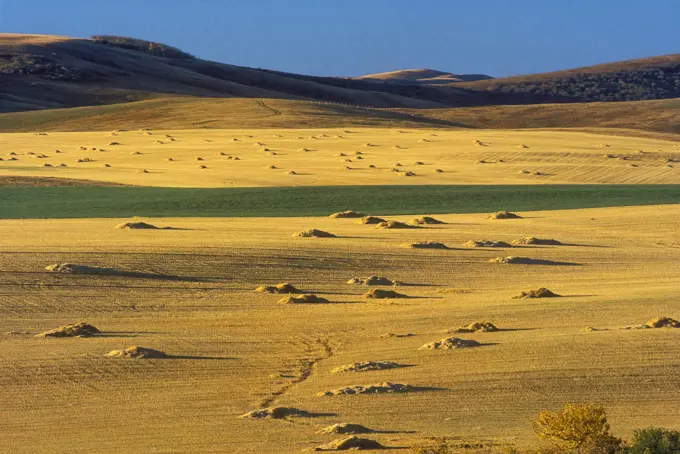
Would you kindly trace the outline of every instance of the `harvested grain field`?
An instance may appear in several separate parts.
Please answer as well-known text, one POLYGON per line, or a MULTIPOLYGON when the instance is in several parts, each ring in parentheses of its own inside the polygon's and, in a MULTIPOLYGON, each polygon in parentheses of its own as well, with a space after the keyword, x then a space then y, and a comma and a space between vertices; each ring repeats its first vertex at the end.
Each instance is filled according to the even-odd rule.
MULTIPOLYGON (((316 433, 329 425, 346 422, 376 429, 369 437, 400 453, 427 437, 456 435, 524 446, 535 442, 528 422, 542 410, 561 408, 566 402, 597 402, 605 406, 617 435, 630 436, 633 429, 652 425, 673 427, 679 419, 680 328, 618 330, 659 317, 680 318, 679 287, 680 205, 523 212, 521 220, 492 220, 487 213, 436 215, 444 224, 413 229, 384 230, 346 220, 327 218, 143 218, 144 222, 173 229, 116 230, 115 225, 130 219, 1 220, 2 253, 0 257, 0 388, 2 449, 11 452, 33 452, 194 452, 295 453, 333 442, 337 435, 316 433), (475 237, 508 242, 523 237, 559 238, 561 245, 514 245, 512 255, 536 259, 530 264, 496 265, 487 262, 500 252, 486 248, 414 249, 401 246, 428 240, 458 246, 475 237), (423 345, 447 336, 441 333, 474 320, 489 320, 502 329, 495 332, 454 334, 461 339, 479 341, 479 348, 420 350, 423 345), (389 276, 409 298, 387 299, 363 298, 367 287, 346 285, 349 276, 389 276), (252 292, 255 287, 288 282, 329 302, 322 304, 277 304, 282 295, 252 292), (408 384, 415 392, 317 397, 328 390, 378 383, 408 384), (90 337, 34 337, 55 327, 81 322, 95 326, 101 333, 90 337), (50 273, 44 267, 63 263, 119 270, 114 274, 50 273), (109 358, 106 353, 135 346, 166 352, 167 358, 109 358), (394 362, 404 367, 349 373, 332 373, 338 367, 366 361, 394 362), (281 420, 239 417, 252 411, 274 406, 297 410, 281 420), (545 287, 561 298, 513 299, 521 291, 545 287), (299 239, 291 234, 313 228, 335 233, 336 239, 299 239), (384 333, 413 333, 407 337, 388 336, 384 333), (602 330, 584 332, 589 325, 602 330)), ((364 148, 366 157, 382 147, 364 148)), ((492 136, 476 135, 493 145, 492 136)), ((525 134, 520 142, 535 146, 525 134)), ((390 221, 413 217, 384 217, 390 221)), ((363 138, 358 143, 381 141, 363 138)), ((117 137, 125 145, 125 132, 117 137)))
POLYGON ((294 129, 117 131, 114 143, 109 132, 51 132, 45 135, 22 133, 0 133, 0 148, 4 153, 13 152, 12 159, 0 161, 0 177, 40 177, 40 185, 45 178, 82 179, 130 185, 173 187, 246 187, 348 185, 386 185, 507 184, 530 185, 569 183, 680 184, 680 151, 671 140, 569 131, 544 130, 522 131, 503 130, 411 129, 398 131, 382 128, 328 129, 294 129), (338 155, 353 156, 359 150, 362 161, 351 162, 351 171, 338 164, 338 155), (409 178, 399 178, 409 172, 416 174, 409 178), (195 165, 198 158, 202 160, 202 166, 195 165))

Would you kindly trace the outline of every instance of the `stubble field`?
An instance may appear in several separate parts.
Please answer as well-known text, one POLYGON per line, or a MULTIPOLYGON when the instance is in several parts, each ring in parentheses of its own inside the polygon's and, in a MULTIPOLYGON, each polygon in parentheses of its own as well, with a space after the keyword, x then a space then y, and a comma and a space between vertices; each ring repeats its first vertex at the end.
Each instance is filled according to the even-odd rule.
POLYGON ((680 417, 678 406, 679 329, 624 329, 663 315, 678 318, 678 205, 521 213, 522 219, 492 220, 481 214, 437 215, 445 224, 400 230, 385 230, 355 223, 355 219, 301 218, 176 218, 144 220, 173 230, 119 230, 115 219, 1 220, 0 286, 3 295, 0 301, 0 388, 2 449, 11 452, 211 452, 294 453, 340 438, 315 432, 336 422, 358 423, 380 432, 367 436, 401 450, 432 436, 459 436, 466 440, 523 445, 534 443, 529 422, 543 409, 556 409, 568 402, 604 404, 616 434, 628 437, 633 429, 653 425, 674 427, 680 417), (330 301, 322 304, 278 304, 281 295, 253 292, 258 285, 286 282, 330 301), (402 282, 394 290, 409 297, 381 300, 361 296, 372 287, 345 284, 349 278, 375 274, 402 282), (318 393, 347 386, 383 383, 408 384, 419 388, 410 393, 317 397, 318 393), (104 335, 90 338, 35 338, 36 333, 80 320, 98 327, 104 335), (64 262, 112 268, 131 275, 103 276, 49 273, 44 266, 64 262), (270 406, 295 407, 313 416, 274 420, 240 419, 247 411, 270 406), (529 245, 495 248, 465 248, 464 242, 483 239, 509 242, 527 236, 557 239, 563 245, 529 245), (110 351, 134 345, 159 349, 173 357, 166 359, 129 360, 104 356, 110 351), (424 344, 452 335, 481 342, 480 347, 445 351, 420 350, 424 344), (403 367, 380 371, 331 373, 334 367, 367 360, 396 362, 403 367), (447 330, 476 321, 488 321, 500 328, 499 332, 447 334, 447 330), (513 299, 519 292, 546 286, 562 298, 513 299), (292 233, 311 228, 333 232, 338 238, 294 238, 292 233), (442 241, 449 249, 411 249, 403 245, 423 241, 442 241), (532 258, 532 264, 494 264, 489 259, 510 256, 532 258))

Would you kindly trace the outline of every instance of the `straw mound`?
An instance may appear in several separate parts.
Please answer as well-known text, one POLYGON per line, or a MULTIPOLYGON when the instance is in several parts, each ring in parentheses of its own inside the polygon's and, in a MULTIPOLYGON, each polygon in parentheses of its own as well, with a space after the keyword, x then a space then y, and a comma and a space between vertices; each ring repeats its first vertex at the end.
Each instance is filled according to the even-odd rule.
POLYGON ((451 332, 462 333, 487 332, 496 332, 500 330, 493 324, 489 322, 473 322, 468 325, 464 325, 451 331, 451 332))
POLYGON ((364 426, 359 424, 347 423, 338 423, 326 427, 318 431, 317 433, 324 434, 360 434, 373 433, 374 431, 364 426))
POLYGON ((392 290, 376 289, 372 289, 363 295, 366 298, 380 299, 401 298, 406 298, 408 295, 401 294, 392 290))
POLYGON ((374 440, 351 436, 346 438, 335 440, 325 445, 320 446, 314 449, 314 451, 342 451, 353 450, 351 451, 360 450, 376 450, 385 449, 383 445, 374 440))
POLYGON ((80 274, 114 274, 118 271, 110 268, 83 265, 79 265, 66 263, 60 264, 55 264, 45 267, 46 271, 57 273, 80 274))
POLYGON ((433 225, 440 224, 444 224, 446 223, 435 218, 427 216, 421 216, 423 217, 414 218, 411 222, 412 224, 421 225, 428 224, 433 225))
POLYGON ((283 407, 269 407, 267 408, 254 410, 240 416, 240 418, 249 419, 284 419, 288 417, 307 417, 311 416, 309 412, 295 408, 283 407))
POLYGON ((357 224, 380 224, 385 222, 387 221, 383 219, 378 217, 372 216, 366 216, 357 221, 357 224))
POLYGON ((415 243, 405 244, 405 246, 410 248, 427 249, 450 249, 444 244, 439 242, 429 241, 419 242, 415 243))
POLYGON ((419 349, 450 349, 467 348, 476 347, 481 345, 480 343, 474 340, 466 340, 454 337, 448 337, 424 345, 419 349))
POLYGON ((36 337, 91 337, 102 333, 97 328, 83 322, 79 322, 81 323, 65 325, 36 335, 36 337))
POLYGON ((143 222, 125 222, 127 223, 122 223, 116 226, 116 228, 121 229, 157 229, 159 228, 151 224, 143 222))
POLYGON ((366 277, 354 277, 347 282, 347 284, 354 285, 366 285, 373 286, 371 285, 382 286, 387 286, 398 285, 398 282, 387 278, 373 275, 366 277))
POLYGON ((391 369, 401 367, 401 365, 397 363, 389 361, 365 361, 361 362, 358 362, 341 366, 335 368, 330 371, 332 373, 360 372, 391 369))
POLYGON ((377 224, 375 228, 384 229, 406 229, 419 228, 416 226, 412 225, 399 221, 395 221, 391 220, 389 221, 384 221, 377 224))
POLYGON ((381 338, 403 338, 415 336, 415 334, 411 333, 393 333, 389 332, 391 333, 385 333, 379 336, 381 338))
POLYGON ((416 176, 416 173, 411 171, 407 171, 407 172, 401 174, 402 177, 407 177, 416 176))
POLYGON ((330 215, 329 218, 335 219, 342 218, 362 218, 366 215, 350 210, 346 210, 348 211, 341 212, 337 212, 330 215))
POLYGON ((522 217, 514 213, 506 211, 499 211, 501 212, 496 212, 488 216, 489 219, 519 219, 522 217))
POLYGON ((680 322, 674 319, 667 317, 658 317, 649 321, 645 325, 651 328, 680 328, 680 322))
POLYGON ((445 172, 441 169, 438 168, 433 171, 436 173, 441 173, 445 172))
POLYGON ((332 396, 366 394, 397 393, 401 393, 414 391, 417 389, 411 385, 398 383, 384 382, 379 384, 367 385, 354 385, 318 393, 317 396, 321 397, 332 396))
POLYGON ((498 247, 512 247, 509 243, 501 241, 485 240, 470 240, 463 244, 468 248, 485 247, 497 248, 498 247))
POLYGON ((560 297, 560 295, 554 293, 546 288, 540 288, 535 290, 523 291, 519 294, 513 297, 513 299, 521 299, 542 298, 547 298, 560 297))
POLYGON ((326 303, 330 302, 327 299, 319 297, 313 294, 304 294, 299 296, 288 296, 283 298, 278 302, 281 304, 317 304, 326 303))
POLYGON ((308 229, 310 230, 301 231, 294 234, 293 233, 293 237, 311 237, 328 238, 332 238, 336 237, 336 235, 323 231, 316 229, 308 229))
POLYGON ((165 352, 143 347, 134 346, 119 350, 114 350, 105 355, 111 357, 134 358, 146 359, 149 358, 167 358, 168 356, 165 352))
POLYGON ((266 293, 287 294, 298 294, 302 292, 289 283, 280 283, 274 286, 260 286, 255 289, 256 292, 266 293))
POLYGON ((559 245, 563 244, 560 241, 552 239, 544 239, 533 237, 526 237, 518 239, 512 241, 512 244, 519 245, 559 245))
POLYGON ((521 257, 507 256, 509 257, 499 257, 489 260, 489 263, 508 264, 530 264, 535 263, 533 259, 529 258, 521 257))

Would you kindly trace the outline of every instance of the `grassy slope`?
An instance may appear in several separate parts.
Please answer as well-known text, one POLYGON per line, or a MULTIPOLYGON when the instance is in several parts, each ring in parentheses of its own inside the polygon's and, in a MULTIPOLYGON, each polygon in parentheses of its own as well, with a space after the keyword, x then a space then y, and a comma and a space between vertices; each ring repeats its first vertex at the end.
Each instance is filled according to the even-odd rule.
POLYGON ((621 128, 680 134, 680 99, 668 99, 666 100, 642 101, 611 103, 602 103, 544 104, 512 106, 498 106, 449 109, 403 110, 407 113, 414 112, 422 116, 460 123, 470 127, 511 129, 524 128, 621 128))
POLYGON ((416 112, 398 112, 356 108, 334 104, 276 99, 233 98, 229 99, 178 97, 109 105, 0 114, 0 132, 60 131, 104 131, 114 129, 137 129, 143 127, 158 129, 236 128, 306 128, 352 126, 416 127, 420 126, 441 127, 456 125, 450 121, 418 116, 416 112))
POLYGON ((615 103, 592 103, 525 105, 519 106, 498 106, 446 109, 406 109, 390 110, 366 109, 323 103, 274 99, 265 100, 265 108, 255 99, 185 98, 184 97, 100 106, 0 114, 0 132, 64 131, 88 131, 150 127, 157 129, 232 128, 309 128, 357 126, 404 127, 458 127, 481 128, 629 128, 639 130, 680 134, 680 99, 615 103))
POLYGON ((570 185, 512 186, 495 185, 491 186, 377 186, 282 188, 230 188, 208 189, 93 187, 4 188, 0 194, 0 218, 89 218, 147 216, 168 217, 258 217, 321 216, 336 211, 351 209, 378 215, 400 214, 457 213, 491 212, 501 210, 525 211, 664 204, 680 204, 680 185, 570 185))

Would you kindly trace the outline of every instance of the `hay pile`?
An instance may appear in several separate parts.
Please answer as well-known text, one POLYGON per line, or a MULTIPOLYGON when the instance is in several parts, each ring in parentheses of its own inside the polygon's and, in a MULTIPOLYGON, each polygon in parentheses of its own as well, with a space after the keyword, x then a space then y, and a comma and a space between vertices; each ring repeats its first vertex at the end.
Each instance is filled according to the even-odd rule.
POLYGON ((473 322, 468 325, 464 325, 450 331, 450 332, 463 333, 488 332, 496 332, 500 329, 493 324, 489 322, 473 322))
POLYGON ((167 354, 161 351, 156 350, 149 348, 134 346, 119 350, 114 350, 105 355, 111 357, 134 358, 143 359, 166 358, 169 356, 167 354))
POLYGON ((278 302, 281 304, 321 304, 330 302, 327 299, 319 297, 314 294, 305 294, 298 296, 288 296, 283 298, 278 302))
POLYGON ((394 362, 388 361, 365 361, 361 362, 358 362, 341 366, 335 368, 330 371, 332 373, 361 372, 370 371, 391 369, 401 367, 403 367, 399 364, 394 362))
POLYGON ((317 396, 321 397, 325 397, 345 395, 372 394, 393 393, 402 393, 415 391, 416 388, 410 385, 406 384, 386 382, 370 385, 354 385, 318 393, 317 396))
POLYGON ((338 423, 326 427, 318 431, 317 433, 324 434, 362 434, 373 433, 374 431, 364 426, 359 424, 347 423, 338 423))
POLYGON ((386 222, 386 220, 378 217, 372 216, 366 216, 357 221, 357 224, 380 224, 384 222, 386 222))
POLYGON ((385 447, 375 440, 352 436, 346 438, 335 440, 327 444, 315 448, 314 451, 346 451, 350 450, 354 451, 363 450, 376 450, 385 449, 385 447))
POLYGON ((267 408, 254 410, 240 416, 242 419, 284 419, 288 417, 307 417, 311 416, 309 412, 295 408, 285 407, 269 407, 267 408))
POLYGON ((71 263, 64 263, 60 264, 55 264, 45 267, 46 271, 57 273, 74 274, 115 274, 119 271, 110 268, 98 267, 94 266, 70 264, 71 263))
POLYGON ((435 218, 427 216, 421 216, 423 217, 418 217, 413 219, 410 223, 417 225, 433 225, 444 224, 446 223, 435 218))
POLYGON ((329 238, 335 238, 336 236, 334 234, 320 230, 316 229, 308 229, 310 230, 301 231, 294 234, 293 233, 293 237, 308 237, 329 238))
POLYGON ((401 294, 397 292, 392 290, 378 289, 372 289, 363 295, 365 298, 378 299, 404 298, 407 298, 407 295, 401 294))
POLYGON ((347 211, 332 213, 334 214, 329 215, 329 218, 333 219, 346 218, 362 218, 366 215, 351 210, 347 210, 347 211))
POLYGON ((412 333, 393 333, 389 332, 391 333, 385 333, 379 336, 381 338, 401 338, 412 337, 416 335, 412 333))
POLYGON ((406 177, 416 176, 416 173, 411 171, 406 171, 408 172, 401 173, 401 175, 399 176, 406 177))
POLYGON ((429 241, 423 242, 411 243, 403 245, 406 247, 420 249, 449 249, 449 247, 444 244, 439 242, 429 241))
POLYGON ((506 211, 499 211, 501 212, 496 212, 488 216, 489 219, 518 219, 522 218, 522 217, 514 213, 506 211))
POLYGON ((389 220, 391 221, 384 221, 377 224, 375 228, 384 229, 409 229, 418 228, 418 226, 412 225, 399 221, 389 220))
POLYGON ((143 222, 139 221, 141 222, 130 222, 122 223, 116 226, 116 228, 121 229, 158 229, 158 227, 148 223, 143 222))
POLYGON ((545 239, 533 237, 526 237, 518 239, 512 241, 512 244, 517 245, 559 245, 563 244, 560 241, 552 239, 545 239))
POLYGON ((481 345, 480 343, 474 340, 466 340, 454 337, 447 337, 424 345, 419 349, 450 349, 469 348, 476 347, 481 345))
POLYGON ((79 323, 66 325, 38 334, 36 337, 91 337, 102 333, 95 327, 80 321, 79 323))
POLYGON ((373 275, 366 277, 354 277, 346 283, 352 285, 387 286, 395 286, 400 284, 396 281, 383 277, 373 275))
POLYGON ((530 258, 510 256, 505 257, 499 257, 489 260, 489 263, 506 264, 531 264, 535 261, 530 258))
POLYGON ((285 294, 298 294, 302 292, 289 283, 280 283, 274 286, 260 286, 255 289, 256 292, 266 293, 285 294))
POLYGON ((467 247, 471 248, 484 247, 497 248, 512 247, 509 243, 501 241, 485 240, 470 240, 463 244, 467 247))
POLYGON ((645 325, 651 328, 680 328, 680 321, 667 317, 661 316, 663 317, 658 317, 647 322, 645 325))
POLYGON ((441 169, 438 168, 433 171, 436 173, 441 173, 445 172, 441 169))
POLYGON ((513 297, 513 299, 522 299, 543 298, 547 298, 560 297, 561 295, 556 294, 548 289, 543 287, 535 290, 523 291, 519 294, 513 297))

